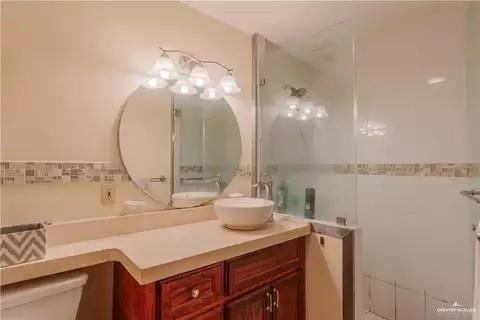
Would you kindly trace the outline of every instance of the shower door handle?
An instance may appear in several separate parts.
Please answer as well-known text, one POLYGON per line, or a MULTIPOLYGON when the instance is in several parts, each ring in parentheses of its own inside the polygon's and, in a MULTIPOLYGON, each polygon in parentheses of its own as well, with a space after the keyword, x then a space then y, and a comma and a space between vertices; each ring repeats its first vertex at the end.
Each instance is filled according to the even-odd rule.
POLYGON ((480 204, 480 191, 476 190, 464 190, 459 193, 474 201, 479 204, 480 204))

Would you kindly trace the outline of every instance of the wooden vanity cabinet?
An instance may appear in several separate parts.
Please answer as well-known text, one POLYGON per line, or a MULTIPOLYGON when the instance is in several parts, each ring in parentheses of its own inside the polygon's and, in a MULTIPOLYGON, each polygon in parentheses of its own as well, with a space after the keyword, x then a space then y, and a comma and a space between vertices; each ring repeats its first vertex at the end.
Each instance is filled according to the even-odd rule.
POLYGON ((304 260, 305 238, 299 238, 216 264, 163 280, 153 284, 139 285, 120 264, 115 264, 114 297, 114 320, 304 320, 304 260))
POLYGON ((226 320, 300 320, 304 316, 300 307, 303 303, 302 286, 302 273, 298 271, 278 280, 270 286, 261 288, 251 293, 245 295, 225 305, 226 320))

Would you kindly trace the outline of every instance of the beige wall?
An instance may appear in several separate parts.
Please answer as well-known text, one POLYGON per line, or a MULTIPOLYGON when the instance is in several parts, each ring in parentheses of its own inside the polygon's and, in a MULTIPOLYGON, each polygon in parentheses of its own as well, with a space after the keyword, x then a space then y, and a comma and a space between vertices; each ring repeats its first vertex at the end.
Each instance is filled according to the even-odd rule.
MULTIPOLYGON (((242 163, 250 163, 251 67, 251 37, 177 2, 2 2, 2 86, 1 149, 3 161, 106 161, 118 165, 120 161, 117 146, 117 123, 121 108, 127 98, 143 80, 146 71, 150 68, 158 54, 157 46, 182 49, 201 57, 219 61, 235 69, 235 74, 243 91, 240 97, 233 98, 231 102, 241 127, 243 148, 242 163)), ((76 218, 118 214, 123 200, 147 198, 130 183, 123 183, 117 186, 116 204, 112 206, 100 206, 100 185, 92 183, 72 185, 2 186, 2 224, 18 223, 36 220, 67 220, 76 218)), ((242 181, 238 185, 248 185, 242 181)))

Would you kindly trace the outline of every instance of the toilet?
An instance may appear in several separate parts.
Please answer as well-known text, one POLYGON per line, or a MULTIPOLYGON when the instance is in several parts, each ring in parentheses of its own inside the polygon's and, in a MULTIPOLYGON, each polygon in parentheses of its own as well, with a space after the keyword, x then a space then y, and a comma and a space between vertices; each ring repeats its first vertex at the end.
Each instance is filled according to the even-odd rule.
POLYGON ((10 285, 3 288, 0 293, 0 318, 3 320, 63 320, 75 320, 78 309, 83 287, 87 280, 88 276, 84 273, 79 273, 75 272, 52 276, 10 285))

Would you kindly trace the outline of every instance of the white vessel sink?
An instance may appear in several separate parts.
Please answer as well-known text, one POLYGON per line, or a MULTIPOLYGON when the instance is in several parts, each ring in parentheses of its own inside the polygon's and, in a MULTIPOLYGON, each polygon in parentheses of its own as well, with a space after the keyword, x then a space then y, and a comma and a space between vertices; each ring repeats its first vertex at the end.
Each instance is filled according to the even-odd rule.
POLYGON ((257 198, 229 198, 215 201, 214 204, 214 209, 217 216, 224 226, 231 229, 242 230, 252 230, 260 228, 267 222, 273 213, 273 201, 257 198))
POLYGON ((176 208, 185 208, 194 207, 200 205, 217 198, 218 194, 215 192, 183 192, 181 193, 174 193, 172 196, 172 206, 176 208))

